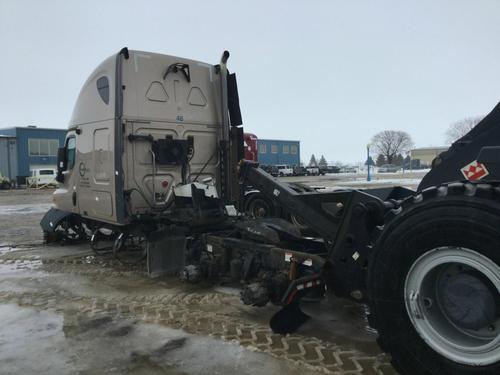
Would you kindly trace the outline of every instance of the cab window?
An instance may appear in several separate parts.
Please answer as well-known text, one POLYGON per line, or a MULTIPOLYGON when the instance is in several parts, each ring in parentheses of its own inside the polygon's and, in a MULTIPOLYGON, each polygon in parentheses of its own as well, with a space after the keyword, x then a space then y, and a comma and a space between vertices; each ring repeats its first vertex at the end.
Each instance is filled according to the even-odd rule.
POLYGON ((105 76, 101 76, 96 82, 98 92, 101 98, 105 104, 109 104, 109 81, 107 77, 105 76))
POLYGON ((67 166, 67 170, 71 170, 74 166, 75 162, 76 144, 76 139, 75 137, 71 137, 67 139, 66 154, 67 166))

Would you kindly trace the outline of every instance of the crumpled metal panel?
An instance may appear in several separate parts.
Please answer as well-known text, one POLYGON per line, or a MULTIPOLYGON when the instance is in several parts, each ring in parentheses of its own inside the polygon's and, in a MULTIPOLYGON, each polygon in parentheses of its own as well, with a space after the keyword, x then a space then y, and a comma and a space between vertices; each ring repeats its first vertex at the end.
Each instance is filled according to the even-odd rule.
POLYGON ((41 221, 40 225, 43 231, 48 232, 53 232, 56 228, 59 223, 65 218, 73 214, 72 213, 54 208, 51 208, 44 216, 41 221))

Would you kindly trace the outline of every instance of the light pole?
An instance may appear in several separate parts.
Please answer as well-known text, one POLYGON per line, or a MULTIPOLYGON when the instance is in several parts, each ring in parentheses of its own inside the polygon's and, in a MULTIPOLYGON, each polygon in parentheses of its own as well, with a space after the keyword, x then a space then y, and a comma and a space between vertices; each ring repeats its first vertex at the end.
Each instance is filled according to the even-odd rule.
POLYGON ((409 163, 410 164, 409 167, 409 171, 411 175, 412 171, 412 156, 411 151, 412 150, 408 151, 408 154, 410 158, 409 163))
POLYGON ((371 181, 370 168, 370 144, 367 144, 366 149, 367 147, 367 180, 368 182, 371 181))

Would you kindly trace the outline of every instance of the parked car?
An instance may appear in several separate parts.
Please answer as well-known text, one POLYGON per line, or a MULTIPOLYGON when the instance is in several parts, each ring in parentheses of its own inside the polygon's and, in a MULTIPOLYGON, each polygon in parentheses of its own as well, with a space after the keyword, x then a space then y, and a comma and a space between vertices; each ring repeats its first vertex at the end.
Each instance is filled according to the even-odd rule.
POLYGON ((307 167, 306 169, 309 175, 319 175, 320 173, 319 168, 317 167, 307 167))
POLYGON ((293 175, 296 176, 305 176, 309 174, 306 168, 302 166, 294 166, 293 169, 293 175))
POLYGON ((380 167, 379 166, 378 172, 381 173, 394 173, 398 171, 401 168, 397 166, 392 164, 385 164, 380 167))
POLYGON ((276 166, 278 170, 278 175, 281 176, 293 176, 293 167, 289 165, 276 165, 276 166))
POLYGON ((29 187, 48 186, 58 186, 58 182, 56 180, 56 174, 57 172, 55 168, 45 168, 43 169, 34 169, 30 171, 30 176, 27 180, 29 187))
POLYGON ((339 173, 357 173, 357 168, 355 167, 342 167, 341 169, 340 167, 339 173))
POLYGON ((336 166, 328 166, 324 168, 320 168, 320 174, 325 175, 323 174, 330 173, 338 173, 340 172, 340 168, 336 166))
POLYGON ((271 175, 275 177, 277 177, 279 174, 278 168, 276 166, 272 165, 262 165, 259 167, 271 175))

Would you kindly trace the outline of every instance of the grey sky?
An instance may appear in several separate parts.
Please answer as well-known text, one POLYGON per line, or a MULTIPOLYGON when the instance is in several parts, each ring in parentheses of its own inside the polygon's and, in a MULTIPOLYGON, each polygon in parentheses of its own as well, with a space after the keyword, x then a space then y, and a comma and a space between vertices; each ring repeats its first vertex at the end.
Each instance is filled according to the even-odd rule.
POLYGON ((0 62, 0 127, 32 125, 65 128, 81 85, 99 62, 124 47, 175 55, 217 63, 224 48, 232 52, 228 67, 237 73, 245 129, 263 138, 299 139, 302 143, 302 159, 308 161, 311 153, 324 154, 327 160, 359 161, 363 159, 366 144, 374 133, 386 129, 402 129, 410 133, 417 146, 442 145, 447 125, 466 116, 486 114, 500 99, 500 1, 274 1, 74 1, 40 1, 0 0, 0 44, 2 51, 0 62))

